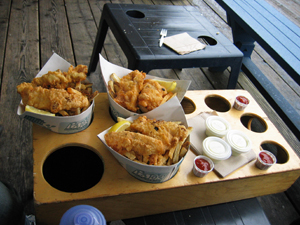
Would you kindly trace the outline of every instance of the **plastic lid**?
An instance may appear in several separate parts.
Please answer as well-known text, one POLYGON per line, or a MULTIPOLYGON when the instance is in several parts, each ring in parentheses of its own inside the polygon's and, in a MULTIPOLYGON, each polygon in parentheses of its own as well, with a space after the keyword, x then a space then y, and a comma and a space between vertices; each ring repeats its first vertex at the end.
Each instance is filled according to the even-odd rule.
POLYGON ((218 137, 207 137, 203 142, 203 150, 205 155, 214 160, 224 160, 228 159, 231 155, 231 147, 222 139, 218 137))
POLYGON ((221 137, 225 136, 228 131, 229 131, 231 127, 228 121, 227 122, 224 118, 217 116, 211 116, 206 119, 206 126, 207 132, 206 132, 208 136, 214 136, 221 137))
POLYGON ((232 130, 228 132, 225 139, 232 148, 232 150, 236 151, 240 153, 248 152, 251 149, 252 145, 250 140, 247 135, 242 132, 238 130, 232 130))
POLYGON ((86 205, 80 205, 73 207, 66 211, 62 218, 61 217, 60 225, 106 225, 106 221, 103 215, 99 210, 92 206, 86 205))

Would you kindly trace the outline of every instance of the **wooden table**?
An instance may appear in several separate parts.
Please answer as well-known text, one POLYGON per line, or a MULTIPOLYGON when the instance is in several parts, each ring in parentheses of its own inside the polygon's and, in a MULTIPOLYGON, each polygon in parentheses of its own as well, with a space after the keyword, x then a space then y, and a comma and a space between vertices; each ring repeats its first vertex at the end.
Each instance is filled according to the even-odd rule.
MULTIPOLYGON (((263 195, 272 194, 284 191, 290 187, 300 175, 300 160, 288 144, 248 92, 243 90, 213 90, 209 91, 187 91, 185 101, 192 103, 195 107, 192 113, 186 114, 187 118, 193 117, 202 112, 212 111, 215 105, 220 110, 220 101, 229 106, 227 110, 216 111, 218 115, 230 122, 233 129, 241 130, 248 135, 253 143, 253 149, 257 155, 263 143, 272 143, 281 147, 276 154, 278 163, 265 172, 255 167, 255 160, 242 167, 224 178, 220 178, 216 173, 212 173, 201 179, 192 174, 192 163, 196 154, 192 151, 188 152, 177 174, 169 181, 157 184, 142 182, 131 176, 116 160, 97 137, 97 135, 115 123, 110 115, 107 94, 103 92, 96 98, 93 123, 85 130, 78 133, 67 135, 54 133, 42 127, 35 125, 33 130, 34 164, 34 194, 37 221, 42 224, 56 224, 67 209, 78 204, 86 204, 95 206, 103 213, 108 221, 156 214, 239 200, 263 195), (80 187, 82 183, 66 162, 70 158, 76 161, 74 170, 86 161, 90 164, 97 155, 103 160, 103 168, 96 160, 94 170, 87 171, 83 177, 93 177, 96 169, 103 172, 93 185, 89 186, 85 189, 75 190, 64 187, 71 183, 80 187), (245 115, 261 119, 267 129, 262 133, 252 131, 244 126, 240 119, 245 115), (250 101, 249 106, 243 111, 238 111, 232 108, 234 100, 237 95, 245 95, 250 101), (53 172, 50 180, 45 175, 45 162, 54 154, 70 147, 68 155, 64 156, 60 154, 56 157, 56 161, 52 159, 52 165, 47 166, 47 174, 53 172), (90 158, 83 158, 83 154, 77 155, 75 148, 85 148, 87 152, 95 152, 95 156, 90 158), (58 177, 67 168, 70 172, 66 176, 65 180, 58 177), (56 186, 55 173, 60 183, 66 184, 56 186), (66 180, 69 176, 74 176, 75 182, 66 180), (58 166, 58 171, 54 168, 58 166)), ((88 182, 84 178, 84 183, 88 182)))

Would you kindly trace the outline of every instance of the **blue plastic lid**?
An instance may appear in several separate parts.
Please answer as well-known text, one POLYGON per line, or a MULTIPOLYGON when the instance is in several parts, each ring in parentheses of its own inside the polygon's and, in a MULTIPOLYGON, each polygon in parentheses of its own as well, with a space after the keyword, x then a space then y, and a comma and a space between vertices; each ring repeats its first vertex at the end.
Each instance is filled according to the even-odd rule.
POLYGON ((99 210, 92 206, 86 205, 79 205, 71 208, 65 212, 61 219, 60 224, 61 225, 106 225, 106 221, 104 216, 103 215, 99 210))

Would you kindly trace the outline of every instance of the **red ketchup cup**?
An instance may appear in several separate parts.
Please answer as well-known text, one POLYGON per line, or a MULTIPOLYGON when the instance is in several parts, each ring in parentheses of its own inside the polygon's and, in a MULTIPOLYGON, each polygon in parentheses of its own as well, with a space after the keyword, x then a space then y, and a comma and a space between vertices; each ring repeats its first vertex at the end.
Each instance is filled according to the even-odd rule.
POLYGON ((234 103, 233 107, 238 110, 241 111, 242 111, 248 106, 249 102, 248 98, 247 98, 244 96, 237 96, 234 103))
POLYGON ((205 176, 214 169, 214 165, 213 161, 209 158, 205 156, 201 155, 200 155, 196 157, 195 157, 193 165, 193 173, 198 177, 203 177, 205 176))
POLYGON ((271 166, 275 164, 277 160, 275 156, 271 152, 264 150, 262 150, 258 155, 255 165, 256 165, 256 167, 262 170, 266 170, 270 168, 271 166))

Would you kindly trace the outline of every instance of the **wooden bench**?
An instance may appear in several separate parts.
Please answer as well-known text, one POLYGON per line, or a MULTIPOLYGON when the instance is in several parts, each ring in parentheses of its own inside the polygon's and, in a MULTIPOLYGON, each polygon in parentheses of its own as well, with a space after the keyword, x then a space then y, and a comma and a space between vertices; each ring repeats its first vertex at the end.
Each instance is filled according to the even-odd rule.
POLYGON ((286 99, 274 85, 258 68, 251 59, 251 55, 253 51, 255 41, 279 64, 296 83, 300 84, 300 28, 293 23, 287 18, 263 0, 216 0, 217 3, 226 11, 228 22, 232 29, 233 39, 234 43, 244 54, 242 70, 249 78, 287 125, 296 136, 300 137, 300 116, 296 110, 286 99))

